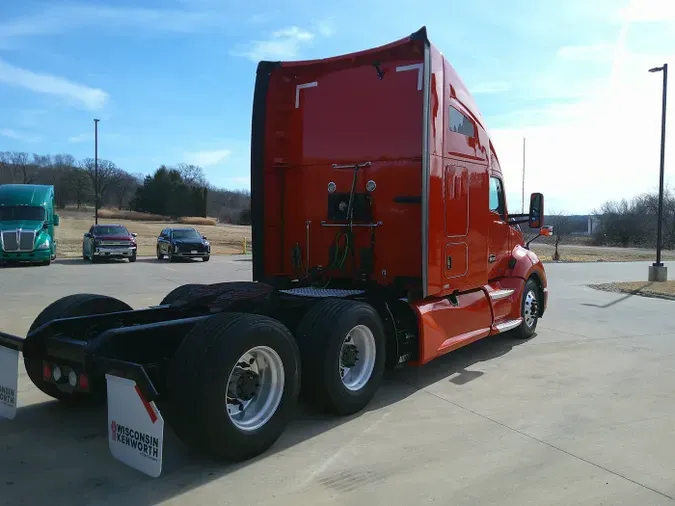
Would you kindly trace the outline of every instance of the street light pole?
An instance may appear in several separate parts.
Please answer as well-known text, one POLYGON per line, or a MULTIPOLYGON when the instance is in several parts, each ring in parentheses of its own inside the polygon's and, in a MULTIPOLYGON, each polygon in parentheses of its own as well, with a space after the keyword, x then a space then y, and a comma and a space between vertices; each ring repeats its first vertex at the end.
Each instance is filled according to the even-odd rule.
POLYGON ((660 158, 659 192, 658 211, 656 255, 656 261, 649 270, 649 281, 666 281, 667 277, 667 268, 663 265, 661 256, 662 240, 662 227, 663 205, 664 183, 665 155, 666 114, 667 90, 667 79, 668 65, 666 62, 663 66, 651 68, 648 72, 663 72, 662 109, 661 141, 660 158))
POLYGON ((98 128, 98 122, 101 120, 94 118, 95 134, 95 160, 94 158, 95 166, 94 184, 95 196, 95 224, 98 224, 98 216, 99 190, 98 186, 99 182, 98 177, 98 134, 97 136, 98 128))

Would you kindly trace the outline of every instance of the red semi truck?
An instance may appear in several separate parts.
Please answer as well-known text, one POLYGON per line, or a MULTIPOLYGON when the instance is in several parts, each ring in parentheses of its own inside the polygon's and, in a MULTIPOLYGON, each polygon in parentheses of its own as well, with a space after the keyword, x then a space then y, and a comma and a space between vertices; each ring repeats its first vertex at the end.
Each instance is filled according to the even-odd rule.
POLYGON ((120 300, 101 295, 75 294, 58 300, 39 313, 25 339, 0 332, 0 416, 15 417, 19 351, 30 379, 43 392, 66 403, 108 402, 109 450, 119 460, 154 477, 161 474, 164 418, 184 443, 217 459, 244 460, 264 452, 278 439, 293 413, 299 394, 341 416, 357 412, 371 402, 386 369, 405 364, 417 366, 474 341, 507 332, 515 338, 530 338, 547 305, 547 280, 542 263, 525 243, 521 223, 543 235, 543 195, 532 193, 528 215, 510 215, 507 210, 503 177, 497 155, 475 103, 454 69, 429 40, 424 28, 403 39, 366 51, 316 61, 259 63, 255 87, 251 147, 253 281, 179 286, 156 306, 136 311, 120 300))

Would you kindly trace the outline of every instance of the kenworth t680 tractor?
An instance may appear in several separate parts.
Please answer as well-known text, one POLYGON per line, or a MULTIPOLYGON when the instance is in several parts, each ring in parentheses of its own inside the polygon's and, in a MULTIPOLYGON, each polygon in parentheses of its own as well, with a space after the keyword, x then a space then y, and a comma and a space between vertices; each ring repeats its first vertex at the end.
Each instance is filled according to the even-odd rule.
POLYGON ((161 474, 164 420, 185 444, 217 459, 244 460, 263 453, 282 435, 300 396, 340 416, 360 411, 372 400, 387 367, 418 366, 477 340, 507 332, 514 338, 530 338, 547 305, 547 281, 543 265, 524 240, 525 230, 534 229, 533 239, 543 234, 543 195, 531 194, 529 214, 509 214, 505 198, 505 184, 499 160, 478 108, 464 84, 422 29, 403 39, 366 51, 314 61, 259 63, 255 85, 251 145, 252 281, 183 285, 168 293, 157 306, 135 310, 122 301, 104 295, 74 294, 55 301, 38 315, 25 338, 0 333, 0 414, 12 419, 16 414, 19 353, 31 382, 48 395, 69 404, 107 402, 109 449, 117 459, 154 477, 161 474))

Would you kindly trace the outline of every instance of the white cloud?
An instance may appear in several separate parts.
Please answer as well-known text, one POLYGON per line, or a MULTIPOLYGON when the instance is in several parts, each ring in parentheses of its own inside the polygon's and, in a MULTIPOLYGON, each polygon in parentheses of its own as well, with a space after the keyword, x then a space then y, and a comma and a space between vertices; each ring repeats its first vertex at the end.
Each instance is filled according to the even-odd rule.
POLYGON ((233 51, 234 55, 247 57, 251 60, 257 62, 263 60, 280 60, 289 59, 297 57, 302 47, 312 41, 315 37, 314 33, 300 28, 296 26, 293 26, 273 32, 267 40, 252 41, 248 49, 239 51, 233 51))
POLYGON ((216 9, 155 9, 140 7, 121 7, 68 3, 66 4, 47 7, 37 14, 21 18, 11 19, 0 22, 0 43, 3 39, 64 33, 69 33, 72 29, 96 26, 100 30, 117 30, 121 27, 141 29, 145 32, 198 33, 208 29, 215 29, 232 21, 225 11, 216 9))
MULTIPOLYGON (((505 177, 509 207, 516 212, 521 212, 522 138, 527 137, 525 195, 527 208, 529 192, 544 192, 547 210, 580 213, 593 212, 608 200, 629 199, 641 193, 658 190, 661 134, 662 74, 649 74, 647 69, 675 59, 675 45, 666 43, 662 37, 651 41, 648 27, 635 25, 635 20, 663 19, 654 9, 656 2, 633 2, 623 14, 624 19, 615 41, 562 47, 558 50, 556 59, 528 83, 533 84, 534 100, 542 105, 500 116, 487 117, 486 123, 501 126, 490 131, 505 177), (591 67, 581 66, 585 62, 592 63, 591 67)), ((668 134, 666 141, 666 185, 675 184, 675 135, 668 134)), ((667 125, 674 125, 675 108, 669 107, 667 125)), ((675 33, 675 16, 669 23, 675 33)))
POLYGON ((207 151, 190 152, 185 154, 184 158, 187 163, 205 167, 216 165, 221 163, 231 155, 231 151, 227 149, 221 149, 217 150, 207 151))
MULTIPOLYGON (((605 201, 632 197, 640 193, 656 189, 658 184, 661 113, 661 78, 646 72, 647 65, 623 65, 629 57, 622 62, 615 61, 614 72, 607 78, 605 89, 600 92, 590 94, 569 107, 567 116, 557 115, 559 106, 546 110, 540 110, 537 115, 541 121, 538 125, 491 130, 491 135, 505 176, 509 205, 519 212, 522 163, 522 138, 526 136, 526 207, 528 194, 538 190, 545 194, 548 210, 585 213, 599 208, 605 201)), ((666 182, 673 181, 672 157, 675 153, 675 135, 667 141, 666 164, 666 182)), ((669 113, 668 122, 673 125, 675 115, 672 108, 669 113)))
POLYGON ((51 95, 66 99, 71 103, 84 107, 90 110, 98 110, 102 108, 108 99, 108 94, 102 90, 73 82, 61 77, 45 74, 37 73, 14 66, 0 59, 0 83, 16 86, 35 92, 51 95))
POLYGON ((37 142, 41 140, 41 138, 37 136, 28 135, 26 134, 20 133, 12 129, 6 128, 2 128, 4 129, 0 129, 0 135, 11 139, 20 141, 25 142, 37 142))
POLYGON ((321 36, 326 37, 331 37, 335 32, 335 30, 332 22, 327 20, 319 21, 314 23, 315 29, 321 36))
POLYGON ((0 135, 13 139, 17 140, 21 138, 20 137, 14 130, 5 128, 4 129, 0 129, 0 135))

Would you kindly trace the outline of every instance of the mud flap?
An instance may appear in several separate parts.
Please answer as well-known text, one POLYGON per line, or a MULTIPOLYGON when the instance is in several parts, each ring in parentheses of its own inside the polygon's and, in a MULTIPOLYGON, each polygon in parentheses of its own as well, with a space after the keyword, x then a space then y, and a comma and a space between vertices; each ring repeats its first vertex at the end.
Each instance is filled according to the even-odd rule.
POLYGON ((12 349, 0 346, 0 417, 10 419, 15 419, 17 408, 18 380, 19 352, 12 349))
POLYGON ((164 421, 154 402, 148 402, 142 394, 135 381, 117 376, 106 374, 108 401, 108 416, 109 448, 113 456, 119 461, 152 477, 160 476, 162 469, 162 457, 164 421))

